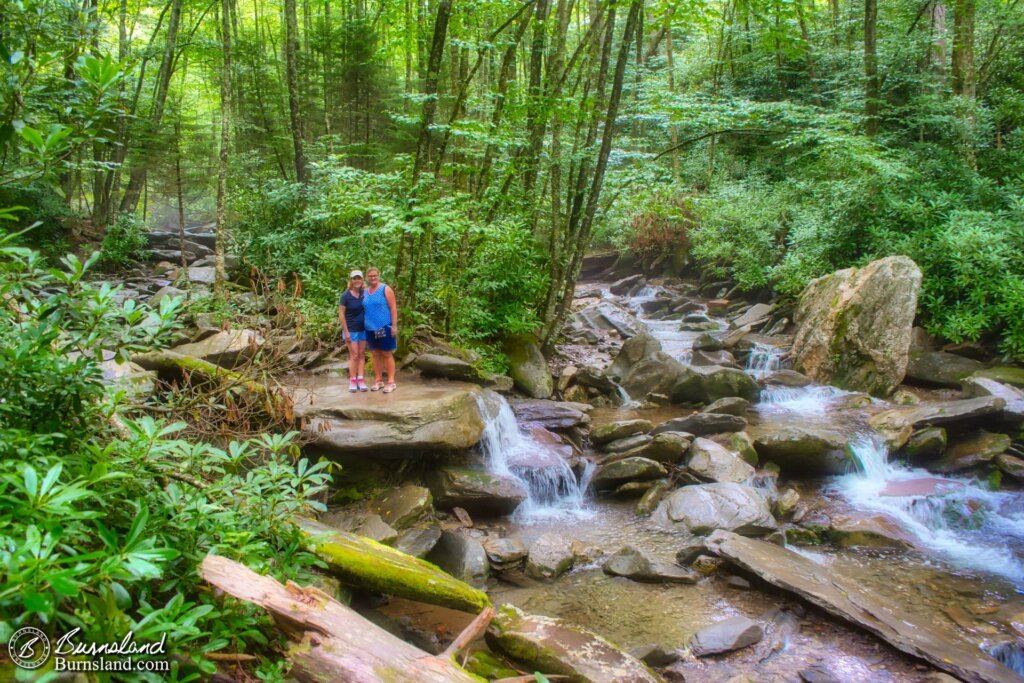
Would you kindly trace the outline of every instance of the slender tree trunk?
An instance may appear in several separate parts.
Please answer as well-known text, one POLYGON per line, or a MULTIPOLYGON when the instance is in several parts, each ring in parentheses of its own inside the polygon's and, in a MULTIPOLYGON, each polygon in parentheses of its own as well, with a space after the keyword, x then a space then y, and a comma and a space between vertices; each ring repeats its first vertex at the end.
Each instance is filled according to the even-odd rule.
POLYGON ((951 71, 953 92, 968 99, 974 99, 976 92, 976 80, 974 56, 975 8, 975 0, 955 0, 953 5, 954 17, 952 57, 951 71))
POLYGON ((941 77, 945 74, 947 61, 946 24, 947 9, 944 0, 933 0, 930 4, 929 10, 930 16, 930 31, 932 38, 930 45, 929 58, 930 68, 941 77))
POLYGON ((525 154, 523 181, 524 190, 527 196, 531 193, 536 180, 539 158, 543 143, 544 132, 548 107, 545 106, 544 88, 542 83, 543 63, 547 31, 547 19, 550 9, 550 0, 537 0, 535 18, 534 33, 530 53, 527 120, 526 126, 528 142, 525 154))
POLYGON ((877 26, 877 0, 864 0, 865 4, 864 27, 864 52, 866 133, 871 137, 879 131, 880 85, 878 73, 876 32, 877 26))
POLYGON ((304 150, 302 114, 298 83, 298 30, 295 0, 284 0, 285 26, 285 44, 286 74, 289 104, 290 120, 294 151, 294 160, 296 181, 304 184, 307 180, 307 171, 304 150))
MULTIPOLYGON (((157 77, 157 83, 153 109, 147 125, 151 133, 157 133, 161 124, 171 77, 174 67, 178 34, 181 16, 182 0, 171 0, 167 37, 161 63, 157 77)), ((134 213, 146 180, 147 165, 144 159, 132 167, 127 185, 118 210, 124 213, 134 213)))
POLYGON ((180 254, 181 275, 186 283, 189 283, 188 266, 185 254, 186 250, 185 215, 181 166, 181 135, 180 114, 175 123, 175 174, 177 201, 179 248, 180 254))
MULTIPOLYGON (((672 30, 672 15, 670 14, 666 19, 666 25, 665 29, 668 87, 670 97, 674 95, 675 88, 674 67, 674 56, 672 30)), ((672 148, 671 159, 672 157, 673 180, 678 182, 680 175, 680 163, 678 145, 678 126, 670 120, 669 124, 672 148)))
POLYGON ((227 236, 226 197, 231 125, 231 51, 229 6, 230 0, 221 0, 221 31, 223 62, 221 77, 220 128, 220 142, 216 207, 215 279, 215 292, 220 296, 225 295, 225 285, 227 280, 225 262, 227 236))

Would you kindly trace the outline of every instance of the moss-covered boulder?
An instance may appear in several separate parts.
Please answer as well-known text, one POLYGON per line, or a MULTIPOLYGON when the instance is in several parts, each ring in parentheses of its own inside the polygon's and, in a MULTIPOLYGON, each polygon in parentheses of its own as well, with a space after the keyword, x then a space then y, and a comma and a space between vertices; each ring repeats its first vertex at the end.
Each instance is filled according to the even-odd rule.
POLYGON ((461 507, 473 515, 491 516, 511 514, 528 496, 528 492, 518 480, 510 476, 500 475, 473 468, 450 466, 436 468, 428 477, 428 483, 434 496, 436 505, 443 509, 461 507))
POLYGON ((820 382, 833 384, 842 388, 880 395, 889 395, 906 375, 912 330, 922 278, 921 269, 906 256, 891 256, 871 263, 859 269, 849 268, 812 280, 801 295, 795 316, 797 329, 792 348, 795 369, 820 382))
POLYGON ((446 573, 435 565, 379 543, 356 535, 331 529, 312 520, 296 517, 295 522, 306 535, 314 552, 326 562, 330 571, 348 585, 468 612, 476 613, 491 604, 485 593, 446 573))
POLYGON ((561 619, 527 614, 509 604, 499 609, 486 634, 488 645, 494 650, 500 651, 527 668, 541 673, 567 676, 570 683, 664 683, 662 679, 653 672, 642 662, 591 631, 561 619))
POLYGON ((508 339, 504 346, 505 352, 509 359, 510 371, 515 387, 531 397, 539 399, 545 399, 551 396, 554 390, 554 381, 545 358, 536 339, 530 335, 520 335, 508 339))
POLYGON ((595 426, 592 430, 590 436, 591 444, 600 445, 628 437, 647 433, 654 427, 650 421, 643 419, 631 419, 611 422, 595 426))
POLYGON ((667 471, 663 464, 656 461, 640 457, 630 457, 600 466, 591 481, 592 487, 597 491, 614 489, 625 482, 654 480, 667 476, 667 471))
POLYGON ((710 404, 724 398, 737 397, 754 402, 759 396, 760 388, 756 381, 747 373, 740 369, 716 365, 688 367, 676 377, 667 393, 674 403, 710 404))
POLYGON ((912 459, 916 460, 939 456, 945 450, 947 443, 947 434, 945 429, 941 427, 928 427, 914 432, 905 447, 906 454, 912 459))
POLYGON ((952 442, 948 445, 941 458, 933 462, 926 463, 926 467, 934 472, 947 473, 969 469, 987 463, 997 456, 1005 453, 1012 443, 1011 439, 1008 435, 980 430, 952 442))
POLYGON ((906 375, 907 380, 919 384, 937 386, 958 387, 961 380, 984 369, 984 364, 976 360, 955 354, 939 351, 914 350, 910 352, 906 375))
POLYGON ((988 379, 1018 387, 1024 388, 1024 368, 1008 366, 1000 366, 979 370, 971 376, 988 379))
POLYGON ((848 459, 846 453, 847 438, 842 432, 824 426, 809 424, 792 424, 776 422, 767 422, 751 427, 748 431, 759 459, 774 461, 790 476, 841 474, 848 470, 848 459))

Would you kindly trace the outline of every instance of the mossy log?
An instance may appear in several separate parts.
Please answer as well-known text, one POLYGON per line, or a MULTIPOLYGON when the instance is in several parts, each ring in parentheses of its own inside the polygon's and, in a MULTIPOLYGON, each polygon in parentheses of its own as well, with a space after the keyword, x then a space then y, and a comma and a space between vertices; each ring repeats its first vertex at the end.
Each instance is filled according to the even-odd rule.
POLYGON ((494 610, 487 607, 441 656, 431 655, 392 635, 312 586, 302 587, 290 582, 285 586, 270 577, 259 575, 241 564, 220 556, 208 555, 202 563, 201 574, 207 582, 233 596, 267 609, 290 641, 287 656, 292 665, 289 676, 301 682, 320 683, 343 681, 351 683, 478 683, 484 680, 465 671, 455 661, 458 652, 476 638, 487 627, 494 610))
POLYGON ((492 605, 485 593, 449 575, 435 565, 364 537, 333 529, 310 519, 296 518, 295 522, 310 538, 313 549, 329 566, 330 570, 344 582, 357 587, 374 590, 391 595, 474 613, 492 605))

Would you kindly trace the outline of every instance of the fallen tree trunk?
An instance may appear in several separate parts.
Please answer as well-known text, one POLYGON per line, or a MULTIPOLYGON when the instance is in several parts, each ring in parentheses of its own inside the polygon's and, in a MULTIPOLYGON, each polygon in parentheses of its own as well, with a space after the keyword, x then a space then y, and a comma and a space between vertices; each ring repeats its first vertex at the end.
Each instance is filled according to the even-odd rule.
POLYGON ((294 518, 294 522, 310 539, 313 551, 328 564, 330 571, 347 584, 417 601, 444 606, 467 612, 476 613, 492 604, 485 593, 448 574, 432 564, 367 538, 334 529, 306 518, 294 518))
POLYGON ((478 683, 482 679, 467 672, 454 661, 459 649, 469 644, 485 630, 495 611, 486 607, 442 656, 431 655, 392 635, 314 587, 302 587, 290 582, 285 586, 272 578, 260 575, 241 564, 220 556, 208 555, 202 562, 201 576, 212 585, 239 599, 255 604, 267 610, 290 640, 287 656, 292 665, 289 676, 301 682, 345 681, 351 683, 376 683, 402 681, 413 683, 478 683))

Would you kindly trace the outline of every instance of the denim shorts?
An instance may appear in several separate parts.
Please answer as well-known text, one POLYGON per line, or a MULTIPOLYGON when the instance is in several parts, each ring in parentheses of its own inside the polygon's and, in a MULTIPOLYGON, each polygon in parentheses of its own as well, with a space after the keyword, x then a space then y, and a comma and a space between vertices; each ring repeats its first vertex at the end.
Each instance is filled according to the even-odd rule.
POLYGON ((364 330, 359 332, 349 332, 350 341, 354 342, 365 341, 367 340, 367 334, 364 330))

